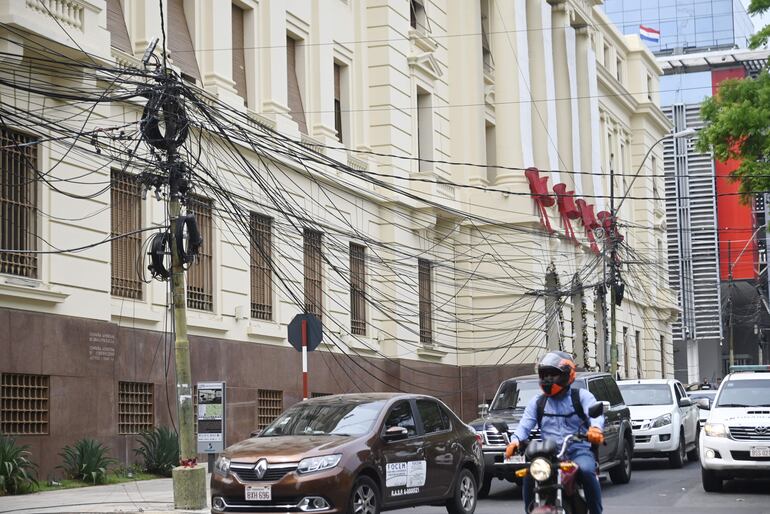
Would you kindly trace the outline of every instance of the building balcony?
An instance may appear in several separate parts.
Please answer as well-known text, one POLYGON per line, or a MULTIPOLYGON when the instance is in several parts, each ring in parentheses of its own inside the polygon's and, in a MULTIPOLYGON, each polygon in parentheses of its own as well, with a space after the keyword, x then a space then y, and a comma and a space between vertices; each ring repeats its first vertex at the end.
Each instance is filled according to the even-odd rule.
POLYGON ((106 60, 110 59, 110 38, 106 28, 106 0, 3 0, 0 4, 0 23, 6 24, 38 37, 43 38, 63 47, 57 50, 68 50, 70 55, 75 56, 83 51, 89 54, 106 60))

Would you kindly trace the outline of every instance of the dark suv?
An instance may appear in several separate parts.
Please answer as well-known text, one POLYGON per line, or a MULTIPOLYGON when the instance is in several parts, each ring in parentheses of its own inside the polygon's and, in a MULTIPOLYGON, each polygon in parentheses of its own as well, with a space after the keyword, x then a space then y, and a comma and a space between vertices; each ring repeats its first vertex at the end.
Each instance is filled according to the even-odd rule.
MULTIPOLYGON (((537 375, 529 375, 506 380, 501 384, 490 406, 482 412, 482 417, 469 423, 482 437, 482 447, 485 463, 484 477, 479 493, 479 497, 487 495, 493 478, 505 479, 512 482, 520 482, 515 476, 515 471, 525 466, 525 463, 505 463, 504 451, 530 400, 541 393, 537 375)), ((605 411, 605 445, 599 447, 599 462, 601 471, 608 471, 613 483, 622 484, 629 482, 631 474, 631 459, 633 452, 633 440, 629 410, 625 404, 617 384, 610 374, 597 372, 579 372, 572 387, 587 388, 601 402, 608 402, 609 406, 605 411)), ((530 438, 538 438, 538 432, 534 430, 530 438)))

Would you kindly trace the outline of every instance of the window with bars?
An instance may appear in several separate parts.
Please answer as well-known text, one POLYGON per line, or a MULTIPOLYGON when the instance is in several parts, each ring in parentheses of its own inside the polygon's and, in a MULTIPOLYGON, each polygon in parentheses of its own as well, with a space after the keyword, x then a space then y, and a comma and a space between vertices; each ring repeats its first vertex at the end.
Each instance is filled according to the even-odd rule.
POLYGON ((126 382, 120 381, 118 391, 118 434, 137 434, 154 429, 154 422, 153 384, 140 382, 126 382))
POLYGON ((273 390, 259 389, 257 393, 257 429, 260 430, 267 426, 283 412, 283 392, 279 390, 273 390))
POLYGON ((350 293, 351 315, 351 332, 355 335, 366 335, 367 322, 366 309, 366 258, 365 247, 359 244, 354 243, 350 243, 350 293))
POLYGON ((134 299, 142 299, 142 283, 137 270, 144 265, 140 261, 143 257, 141 253, 141 233, 133 233, 141 228, 141 188, 133 175, 119 170, 111 170, 111 235, 115 237, 125 234, 130 234, 111 241, 111 295, 134 299))
POLYGON ((188 211, 194 214, 200 234, 203 240, 197 259, 190 266, 187 272, 187 308, 205 311, 213 311, 213 253, 212 200, 198 196, 191 196, 188 205, 188 211))
MULTIPOLYGON (((37 166, 37 154, 35 142, 36 138, 11 130, 4 126, 0 126, 0 248, 8 250, 37 251, 37 181, 35 173, 37 166)), ((0 252, 0 273, 9 274, 33 278, 38 278, 38 260, 35 254, 7 252, 0 252)))
POLYGON ((322 233, 311 229, 305 229, 303 235, 304 257, 304 286, 305 308, 307 312, 322 318, 322 233))
POLYGON ((419 307, 419 325, 420 343, 428 345, 433 344, 432 315, 432 261, 425 259, 418 259, 418 285, 419 307))
POLYGON ((0 434, 11 435, 37 435, 49 433, 49 376, 45 375, 19 374, 3 373, 0 377, 0 434))
POLYGON ((311 398, 318 398, 320 397, 331 396, 331 393, 317 392, 311 392, 311 398))
POLYGON ((272 218, 256 213, 251 213, 250 277, 251 285, 251 317, 257 319, 272 320, 272 273, 271 269, 272 249, 272 218))
POLYGON ((244 99, 244 103, 248 107, 247 81, 246 76, 245 51, 245 41, 244 34, 245 30, 244 23, 244 9, 233 3, 231 6, 232 16, 231 20, 232 26, 231 34, 232 46, 231 56, 232 58, 232 75, 236 91, 239 96, 244 99))

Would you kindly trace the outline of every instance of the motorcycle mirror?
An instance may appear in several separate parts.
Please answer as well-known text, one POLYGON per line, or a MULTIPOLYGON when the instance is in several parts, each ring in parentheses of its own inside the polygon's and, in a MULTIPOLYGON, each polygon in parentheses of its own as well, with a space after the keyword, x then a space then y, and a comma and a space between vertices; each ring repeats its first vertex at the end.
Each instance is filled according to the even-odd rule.
POLYGON ((592 418, 597 418, 601 416, 604 412, 605 408, 604 404, 602 402, 598 402, 589 408, 588 413, 588 415, 592 418))

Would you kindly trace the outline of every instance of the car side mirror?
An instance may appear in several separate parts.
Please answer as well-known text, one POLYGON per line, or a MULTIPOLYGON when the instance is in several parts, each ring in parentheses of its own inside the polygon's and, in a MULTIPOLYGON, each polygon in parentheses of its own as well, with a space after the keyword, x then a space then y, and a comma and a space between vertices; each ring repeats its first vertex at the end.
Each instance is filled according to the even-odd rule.
POLYGON ((609 402, 598 402, 590 407, 588 411, 589 417, 593 418, 597 418, 603 415, 605 408, 605 403, 609 402))
POLYGON ((478 407, 478 413, 480 417, 487 417, 489 413, 489 404, 485 403, 483 404, 479 404, 478 407))
POLYGON ((695 404, 697 405, 699 409, 706 410, 710 410, 711 404, 711 400, 707 398, 701 398, 696 400, 695 404))
POLYGON ((678 403, 679 407, 683 407, 681 408, 692 406, 693 404, 692 400, 689 398, 681 398, 678 403))
POLYGON ((258 431, 253 431, 250 433, 250 437, 256 437, 260 435, 262 431, 263 430, 256 430, 258 431))
POLYGON ((383 437, 386 442, 392 442, 402 440, 408 438, 408 432, 406 428, 398 426, 394 426, 387 429, 383 437))

